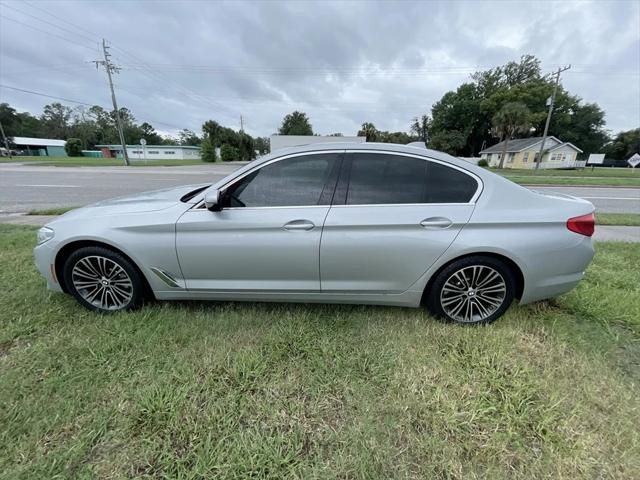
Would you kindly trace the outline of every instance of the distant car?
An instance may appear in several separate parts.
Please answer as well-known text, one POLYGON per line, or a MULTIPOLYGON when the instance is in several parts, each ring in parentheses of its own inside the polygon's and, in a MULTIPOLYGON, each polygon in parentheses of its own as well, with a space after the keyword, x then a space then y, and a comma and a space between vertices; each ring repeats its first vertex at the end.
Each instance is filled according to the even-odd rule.
POLYGON ((391 144, 333 144, 285 149, 252 162, 217 183, 161 190, 107 201, 71 211, 40 229, 35 254, 36 264, 52 290, 70 293, 85 307, 102 312, 134 309, 150 298, 162 300, 188 299, 376 304, 410 307, 426 306, 434 315, 460 323, 487 323, 501 316, 516 297, 522 304, 557 296, 575 287, 593 256, 594 208, 590 202, 568 196, 537 193, 472 164, 432 150, 391 144))

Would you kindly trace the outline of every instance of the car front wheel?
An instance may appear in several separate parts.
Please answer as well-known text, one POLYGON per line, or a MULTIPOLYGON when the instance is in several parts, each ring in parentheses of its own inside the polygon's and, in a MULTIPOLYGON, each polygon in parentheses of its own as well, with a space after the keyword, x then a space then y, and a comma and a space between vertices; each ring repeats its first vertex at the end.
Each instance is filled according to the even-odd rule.
POLYGON ((119 253, 102 247, 91 246, 81 248, 72 253, 64 264, 64 277, 68 290, 82 305, 91 310, 108 313, 123 310, 129 310, 139 307, 144 299, 144 284, 138 271, 130 261, 119 253))
POLYGON ((499 260, 492 257, 478 256, 473 256, 461 259, 452 263, 438 273, 428 293, 426 304, 429 310, 438 317, 458 323, 468 324, 489 323, 503 315, 513 301, 515 294, 515 282, 513 274, 508 266, 499 260))

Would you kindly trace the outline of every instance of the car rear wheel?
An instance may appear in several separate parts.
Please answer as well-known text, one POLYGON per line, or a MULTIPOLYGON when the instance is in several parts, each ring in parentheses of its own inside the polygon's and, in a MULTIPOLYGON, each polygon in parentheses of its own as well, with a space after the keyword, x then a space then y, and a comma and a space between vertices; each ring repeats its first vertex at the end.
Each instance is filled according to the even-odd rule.
POLYGON ((139 307, 144 299, 144 284, 138 271, 129 260, 117 252, 101 247, 82 247, 71 254, 64 264, 64 277, 68 290, 82 305, 91 310, 108 313, 124 310, 129 310, 139 307))
POLYGON ((450 321, 465 324, 489 323, 503 315, 513 301, 515 294, 515 282, 513 274, 508 266, 499 260, 492 257, 478 256, 471 256, 454 262, 438 273, 427 295, 426 303, 429 310, 435 315, 450 321))

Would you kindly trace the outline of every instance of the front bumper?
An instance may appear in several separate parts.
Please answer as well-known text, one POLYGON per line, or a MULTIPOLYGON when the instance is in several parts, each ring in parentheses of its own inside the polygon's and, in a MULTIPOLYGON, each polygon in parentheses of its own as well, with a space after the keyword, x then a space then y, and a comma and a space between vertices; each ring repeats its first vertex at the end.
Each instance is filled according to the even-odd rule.
POLYGON ((50 240, 50 241, 35 247, 33 251, 35 264, 37 269, 45 279, 47 283, 47 288, 56 292, 63 292, 62 288, 56 276, 54 263, 55 257, 55 246, 53 242, 55 240, 50 240))

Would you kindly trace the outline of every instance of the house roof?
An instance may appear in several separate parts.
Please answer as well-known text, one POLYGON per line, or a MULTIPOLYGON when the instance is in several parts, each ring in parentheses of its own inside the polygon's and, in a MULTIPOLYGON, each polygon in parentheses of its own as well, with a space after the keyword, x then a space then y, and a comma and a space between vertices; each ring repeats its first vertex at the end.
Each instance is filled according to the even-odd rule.
MULTIPOLYGON (((542 141, 542 137, 529 137, 531 138, 517 139, 512 139, 508 141, 507 152, 518 152, 529 148, 535 145, 540 143, 542 141)), ((496 144, 481 151, 480 153, 500 153, 503 151, 504 141, 503 141, 496 144)), ((557 139, 558 143, 563 143, 557 139)), ((556 137, 547 137, 551 139, 556 137)))
POLYGON ((19 137, 15 136, 12 143, 16 145, 37 146, 49 146, 64 147, 66 143, 66 140, 53 139, 49 139, 29 137, 19 137))
POLYGON ((562 147, 567 146, 568 146, 573 149, 580 153, 583 153, 583 151, 571 143, 569 142, 564 142, 548 150, 550 151, 550 152, 562 147))

